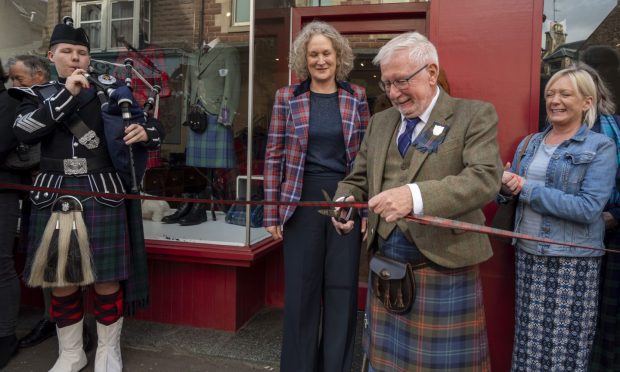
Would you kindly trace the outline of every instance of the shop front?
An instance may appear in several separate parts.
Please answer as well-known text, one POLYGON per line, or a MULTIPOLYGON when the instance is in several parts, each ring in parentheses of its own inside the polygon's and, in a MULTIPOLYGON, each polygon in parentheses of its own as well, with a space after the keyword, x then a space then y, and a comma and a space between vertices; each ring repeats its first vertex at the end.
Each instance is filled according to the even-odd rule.
MULTIPOLYGON (((379 86, 380 70, 370 62, 380 47, 397 34, 414 30, 428 36, 438 49, 440 62, 452 96, 492 102, 499 115, 498 140, 503 161, 510 159, 521 137, 538 129, 543 1, 481 0, 385 1, 339 0, 327 1, 305 0, 49 0, 40 43, 26 52, 44 55, 50 30, 64 15, 69 15, 90 34, 93 74, 128 79, 137 100, 144 105, 156 84, 160 89, 154 112, 166 128, 166 137, 160 150, 151 152, 142 187, 146 194, 163 198, 167 203, 144 202, 151 213, 144 222, 152 305, 137 314, 138 319, 236 331, 263 307, 283 307, 283 263, 281 242, 273 240, 261 226, 261 207, 225 204, 222 200, 263 200, 263 172, 267 135, 276 89, 298 80, 287 67, 290 42, 307 22, 317 19, 329 22, 350 40, 356 59, 350 81, 366 89, 371 115, 390 106, 379 86), (135 72, 128 76, 124 67, 130 59, 135 72)), ((514 251, 509 245, 494 240, 494 257, 482 265, 486 317, 494 370, 507 370, 510 364, 514 323, 514 251)), ((359 279, 360 310, 366 298, 367 260, 361 259, 359 279)), ((41 304, 39 292, 27 289, 23 302, 41 304)), ((495 212, 494 204, 486 207, 487 221, 495 212)))

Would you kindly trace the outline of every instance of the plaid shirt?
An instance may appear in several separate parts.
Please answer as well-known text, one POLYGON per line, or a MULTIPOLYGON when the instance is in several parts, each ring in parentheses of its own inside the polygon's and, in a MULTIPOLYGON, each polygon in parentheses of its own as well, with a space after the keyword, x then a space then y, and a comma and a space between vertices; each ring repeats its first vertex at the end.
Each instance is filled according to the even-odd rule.
MULTIPOLYGON (((304 169, 308 140, 310 104, 310 79, 299 84, 281 88, 276 93, 268 136, 265 159, 264 180, 265 200, 295 202, 300 200, 303 182, 304 169)), ((364 88, 345 82, 337 82, 338 88, 339 104, 346 150, 347 170, 350 171, 362 140, 369 120, 369 112, 364 88)), ((283 225, 292 216, 295 206, 265 206, 263 226, 283 225)))

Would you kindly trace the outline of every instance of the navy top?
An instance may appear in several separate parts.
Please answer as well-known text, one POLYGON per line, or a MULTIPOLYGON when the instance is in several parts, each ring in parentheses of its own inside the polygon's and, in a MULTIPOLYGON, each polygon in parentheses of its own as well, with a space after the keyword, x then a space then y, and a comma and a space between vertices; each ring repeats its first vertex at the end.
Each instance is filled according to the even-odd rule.
POLYGON ((307 154, 306 153, 305 173, 315 175, 319 174, 332 173, 345 174, 347 169, 346 151, 342 126, 342 121, 339 106, 338 92, 326 94, 310 92, 310 113, 307 154))

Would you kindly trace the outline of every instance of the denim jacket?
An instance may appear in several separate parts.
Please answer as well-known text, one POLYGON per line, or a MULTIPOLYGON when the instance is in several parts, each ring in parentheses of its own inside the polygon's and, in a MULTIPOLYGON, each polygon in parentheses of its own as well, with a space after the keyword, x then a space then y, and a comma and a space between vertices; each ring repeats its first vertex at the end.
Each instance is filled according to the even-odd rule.
MULTIPOLYGON (((510 169, 521 176, 525 175, 526 179, 519 197, 515 218, 515 231, 521 223, 524 203, 529 204, 534 211, 542 215, 542 222, 538 236, 550 239, 594 246, 604 248, 603 241, 605 228, 602 213, 614 186, 617 169, 616 162, 616 146, 607 136, 592 131, 584 124, 572 138, 561 143, 554 152, 548 164, 544 186, 527 182, 527 170, 545 135, 550 131, 550 127, 532 137, 524 153, 517 171, 510 169)), ((538 243, 537 248, 527 253, 540 255, 581 257, 600 256, 605 252, 544 243, 538 243)), ((513 168, 523 144, 521 141, 513 160, 513 168)))

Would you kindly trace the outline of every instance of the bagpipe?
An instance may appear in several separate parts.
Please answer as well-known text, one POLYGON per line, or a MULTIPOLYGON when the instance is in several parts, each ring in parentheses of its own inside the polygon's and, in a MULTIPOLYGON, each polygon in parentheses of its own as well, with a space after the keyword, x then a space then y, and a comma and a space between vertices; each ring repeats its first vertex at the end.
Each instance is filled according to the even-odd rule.
POLYGON ((117 79, 107 74, 97 75, 91 66, 89 73, 84 76, 96 87, 97 95, 100 101, 107 148, 113 164, 118 173, 126 184, 131 186, 131 192, 137 194, 139 190, 139 185, 145 173, 148 154, 146 148, 140 144, 126 145, 123 139, 127 127, 134 123, 143 125, 151 119, 157 119, 159 108, 159 95, 162 89, 157 85, 152 85, 137 71, 133 67, 133 60, 126 58, 123 64, 119 64, 100 60, 92 60, 97 63, 110 65, 116 67, 122 67, 125 71, 124 85, 116 85, 117 79), (139 79, 150 89, 150 93, 143 107, 139 106, 135 98, 131 87, 134 76, 139 79), (150 110, 153 110, 153 116, 149 116, 150 110))

